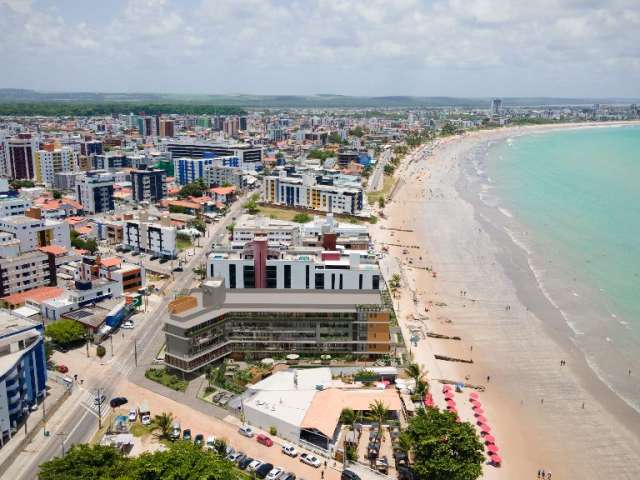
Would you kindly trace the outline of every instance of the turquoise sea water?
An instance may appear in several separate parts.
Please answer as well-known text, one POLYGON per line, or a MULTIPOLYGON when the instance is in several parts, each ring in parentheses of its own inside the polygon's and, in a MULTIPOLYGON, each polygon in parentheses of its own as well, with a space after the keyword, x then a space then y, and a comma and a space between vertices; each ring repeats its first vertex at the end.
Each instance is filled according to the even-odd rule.
POLYGON ((503 214, 514 223, 515 236, 530 252, 530 264, 551 300, 562 312, 575 334, 574 340, 584 351, 588 361, 601 378, 635 408, 640 408, 640 382, 631 382, 626 372, 631 368, 640 375, 640 126, 557 131, 516 137, 492 146, 488 154, 487 173, 503 214))

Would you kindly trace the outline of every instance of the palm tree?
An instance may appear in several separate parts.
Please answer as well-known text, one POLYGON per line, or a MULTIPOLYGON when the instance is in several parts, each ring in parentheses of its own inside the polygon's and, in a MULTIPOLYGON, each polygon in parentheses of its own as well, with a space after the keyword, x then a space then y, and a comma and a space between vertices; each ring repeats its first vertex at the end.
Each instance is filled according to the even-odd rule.
POLYGON ((155 415, 153 422, 156 427, 160 429, 161 433, 161 437, 168 438, 170 435, 173 423, 173 415, 170 413, 164 412, 159 415, 155 415))
POLYGON ((428 393, 428 384, 425 379, 427 372, 419 364, 414 362, 409 364, 405 368, 405 373, 411 378, 415 380, 416 384, 416 391, 421 394, 428 393))
POLYGON ((347 426, 351 429, 356 419, 356 413, 350 408, 344 408, 341 413, 340 418, 340 423, 347 426))
POLYGON ((389 410, 385 404, 380 400, 376 400, 369 405, 369 413, 373 419, 377 421, 379 425, 379 432, 381 432, 382 424, 389 414, 389 410))
POLYGON ((407 432, 404 432, 399 435, 397 442, 397 447, 398 445, 399 449, 408 454, 411 450, 412 446, 412 442, 410 437, 405 433, 407 432))

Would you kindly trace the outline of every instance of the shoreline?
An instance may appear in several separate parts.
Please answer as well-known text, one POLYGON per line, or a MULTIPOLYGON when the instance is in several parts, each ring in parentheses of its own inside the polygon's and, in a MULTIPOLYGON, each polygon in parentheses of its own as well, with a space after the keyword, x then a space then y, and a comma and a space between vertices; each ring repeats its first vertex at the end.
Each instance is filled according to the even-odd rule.
MULTIPOLYGON (((409 252, 414 265, 403 261, 402 247, 390 247, 383 266, 386 276, 403 269, 403 285, 398 318, 406 340, 410 338, 410 327, 420 327, 439 333, 461 336, 461 342, 423 338, 412 349, 416 360, 427 367, 436 404, 444 405, 437 378, 446 378, 488 385, 487 391, 481 397, 504 462, 502 468, 484 467, 484 478, 524 478, 542 468, 552 471, 556 478, 638 478, 640 474, 640 431, 628 427, 637 423, 637 413, 601 381, 587 363, 584 354, 571 343, 568 324, 556 321, 559 313, 544 295, 526 261, 526 253, 504 232, 491 231, 493 227, 481 219, 481 207, 463 187, 463 169, 474 149, 484 143, 520 135, 564 129, 609 127, 639 124, 633 121, 589 124, 541 125, 475 132, 438 141, 431 156, 403 164, 397 176, 404 179, 403 185, 385 210, 386 216, 372 232, 376 243, 389 242, 420 246, 420 250, 409 252), (473 356, 474 364, 459 364, 434 360, 433 353, 463 358, 473 356), (415 313, 424 312, 424 306, 430 306, 429 318, 421 326, 411 318, 415 313), (434 278, 426 271, 414 268, 418 262, 432 265, 439 274, 434 278), (416 229, 412 232, 393 232, 388 227, 416 229), (411 288, 415 290, 419 304, 413 306, 411 288), (559 359, 568 359, 568 366, 559 368, 559 359), (446 304, 441 307, 429 304, 429 300, 446 304)), ((462 420, 474 420, 466 406, 459 411, 462 420)), ((467 396, 460 395, 459 406, 467 396)))

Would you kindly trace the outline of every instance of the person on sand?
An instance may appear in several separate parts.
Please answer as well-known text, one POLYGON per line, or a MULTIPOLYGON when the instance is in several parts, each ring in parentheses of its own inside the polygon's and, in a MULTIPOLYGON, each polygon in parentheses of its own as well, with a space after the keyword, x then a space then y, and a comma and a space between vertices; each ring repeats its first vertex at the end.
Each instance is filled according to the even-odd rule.
POLYGON ((490 377, 488 374, 487 379, 487 383, 491 382, 490 381, 490 377))

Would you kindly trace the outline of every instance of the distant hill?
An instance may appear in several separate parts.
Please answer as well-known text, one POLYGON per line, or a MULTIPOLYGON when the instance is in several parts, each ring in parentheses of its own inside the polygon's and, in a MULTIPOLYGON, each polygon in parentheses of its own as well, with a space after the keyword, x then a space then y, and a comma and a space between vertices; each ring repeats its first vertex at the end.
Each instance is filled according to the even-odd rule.
MULTIPOLYGON (((72 104, 95 103, 115 103, 173 104, 207 106, 230 106, 242 108, 266 108, 270 107, 289 108, 330 108, 334 107, 351 108, 423 108, 454 107, 485 108, 489 106, 491 98, 431 97, 403 96, 350 96, 324 93, 316 95, 253 95, 245 94, 231 95, 123 93, 75 92, 42 92, 26 89, 0 88, 0 103, 68 103, 72 104)), ((591 105, 595 103, 606 104, 619 104, 640 103, 640 99, 610 98, 558 98, 538 97, 528 98, 508 97, 503 99, 503 106, 568 106, 591 105)))

